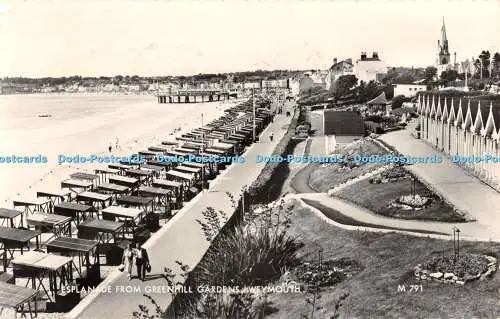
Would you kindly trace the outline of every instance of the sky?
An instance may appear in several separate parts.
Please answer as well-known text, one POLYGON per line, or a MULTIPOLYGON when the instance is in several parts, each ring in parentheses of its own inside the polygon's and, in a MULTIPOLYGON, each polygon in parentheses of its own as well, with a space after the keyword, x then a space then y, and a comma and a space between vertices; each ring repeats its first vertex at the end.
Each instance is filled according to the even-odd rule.
POLYGON ((0 77, 11 76, 39 77, 52 76, 101 76, 126 75, 157 76, 231 72, 264 69, 326 69, 332 64, 333 57, 357 59, 362 51, 375 52, 390 66, 425 67, 435 63, 443 15, 445 19, 450 51, 457 52, 457 62, 475 57, 484 49, 500 52, 500 0, 453 1, 443 0, 335 0, 296 1, 274 0, 200 0, 196 1, 186 0, 126 0, 122 1, 104 0, 87 1, 67 0, 38 1, 0 0, 0 77))

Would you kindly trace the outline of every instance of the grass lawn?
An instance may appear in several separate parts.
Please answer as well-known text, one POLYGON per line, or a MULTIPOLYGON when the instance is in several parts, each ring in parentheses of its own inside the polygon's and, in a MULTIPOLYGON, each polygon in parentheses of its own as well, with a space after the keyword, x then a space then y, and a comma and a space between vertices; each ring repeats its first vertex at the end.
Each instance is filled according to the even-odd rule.
MULTIPOLYGON (((330 164, 314 164, 315 168, 312 172, 309 179, 309 186, 318 192, 325 192, 334 187, 351 179, 363 175, 384 165, 372 163, 362 164, 356 167, 351 168, 343 167, 339 164, 334 163, 330 164)), ((370 139, 363 139, 350 144, 343 149, 339 150, 339 154, 346 156, 349 154, 358 154, 369 155, 384 154, 388 152, 370 139)))
MULTIPOLYGON (((451 254, 453 242, 449 241, 392 233, 377 233, 345 230, 325 223, 309 209, 297 205, 292 219, 293 223, 289 229, 292 235, 298 235, 306 245, 302 252, 312 258, 319 247, 323 249, 325 261, 340 258, 352 258, 360 262, 363 268, 359 273, 335 286, 322 289, 320 302, 321 309, 315 312, 314 318, 329 318, 333 313, 333 307, 338 297, 345 292, 351 293, 340 310, 341 318, 469 318, 473 317, 488 318, 497 318, 500 313, 500 275, 496 272, 490 280, 472 282, 463 286, 427 281, 418 281, 414 278, 413 267, 436 254, 451 254), (410 285, 422 285, 422 291, 408 292, 410 285), (398 292, 398 285, 405 285, 407 292, 398 292)), ((268 318, 300 318, 300 314, 310 313, 311 307, 305 301, 307 294, 286 293, 288 294, 272 294, 269 299, 278 310, 268 318)), ((498 258, 500 254, 500 244, 484 242, 461 242, 461 251, 471 253, 488 254, 498 258)))
POLYGON ((375 213, 389 217, 416 220, 423 220, 449 222, 465 222, 466 220, 460 213, 455 212, 453 208, 434 194, 423 184, 416 180, 415 183, 416 194, 433 198, 430 205, 420 210, 405 210, 399 207, 389 207, 389 204, 393 202, 402 195, 408 195, 412 194, 412 183, 411 179, 399 179, 393 182, 374 184, 369 183, 369 179, 365 179, 341 189, 336 195, 339 197, 355 203, 370 210, 375 213))

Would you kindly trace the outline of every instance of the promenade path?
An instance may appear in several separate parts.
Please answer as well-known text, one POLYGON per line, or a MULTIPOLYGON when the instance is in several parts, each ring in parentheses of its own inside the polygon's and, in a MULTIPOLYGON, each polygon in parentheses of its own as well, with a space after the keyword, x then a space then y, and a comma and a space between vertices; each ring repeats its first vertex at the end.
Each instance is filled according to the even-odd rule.
POLYGON ((379 139, 393 147, 402 154, 414 156, 427 156, 436 154, 440 154, 443 161, 438 164, 414 164, 409 167, 410 170, 424 181, 434 190, 460 210, 466 212, 475 222, 469 224, 475 224, 489 234, 493 235, 497 238, 500 238, 500 193, 495 190, 474 176, 450 161, 445 155, 423 141, 410 136, 411 128, 405 130, 397 131, 382 135, 379 139))
MULTIPOLYGON (((211 184, 210 189, 200 194, 175 215, 165 226, 152 236, 144 246, 148 250, 152 270, 145 282, 134 279, 129 281, 123 273, 116 271, 110 274, 103 283, 70 312, 65 318, 97 319, 104 318, 132 318, 132 313, 138 310, 138 305, 143 304, 148 306, 150 310, 154 312, 154 308, 147 299, 142 296, 154 287, 159 288, 166 287, 166 280, 160 276, 166 266, 178 274, 182 273, 175 261, 180 261, 191 268, 195 267, 209 247, 197 219, 203 220, 202 212, 208 207, 213 207, 216 211, 223 210, 229 218, 234 212, 231 201, 225 193, 230 192, 237 202, 240 198, 242 189, 253 182, 260 173, 265 164, 256 162, 256 155, 271 155, 274 149, 284 135, 292 118, 279 114, 260 137, 260 141, 252 145, 245 153, 246 164, 233 164, 211 184), (274 141, 270 142, 269 135, 274 132, 274 141), (122 291, 133 288, 134 292, 122 291)), ((157 291, 150 294, 162 308, 166 308, 171 302, 171 295, 163 291, 157 291)), ((292 104, 286 108, 291 110, 292 104)))
MULTIPOLYGON (((416 164, 408 166, 410 170, 431 188, 460 210, 466 212, 473 221, 466 223, 450 223, 395 219, 378 215, 360 206, 336 197, 331 197, 324 193, 317 193, 308 185, 309 177, 314 167, 309 166, 299 171, 292 179, 291 186, 299 194, 289 195, 314 202, 321 206, 333 209, 352 220, 368 224, 376 225, 381 227, 361 227, 345 225, 335 222, 335 216, 331 216, 328 211, 323 209, 322 214, 329 218, 338 226, 350 229, 354 228, 365 229, 372 231, 380 231, 384 228, 397 228, 397 231, 410 232, 416 235, 422 232, 434 232, 450 234, 451 239, 453 227, 458 227, 461 231, 460 236, 469 240, 491 240, 500 242, 500 194, 496 191, 463 169, 452 163, 442 154, 426 143, 411 136, 411 132, 416 123, 411 123, 409 129, 385 134, 378 138, 405 155, 420 156, 441 155, 443 162, 439 164, 416 164)), ((443 237, 438 235, 429 235, 433 237, 443 237)), ((317 206, 315 211, 321 211, 317 206)))

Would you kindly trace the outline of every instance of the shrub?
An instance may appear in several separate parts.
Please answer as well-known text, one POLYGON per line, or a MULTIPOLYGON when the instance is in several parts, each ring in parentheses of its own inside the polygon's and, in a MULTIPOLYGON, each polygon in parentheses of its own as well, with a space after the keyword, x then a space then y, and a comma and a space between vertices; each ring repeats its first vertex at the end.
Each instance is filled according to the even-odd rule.
MULTIPOLYGON (((266 164, 257 178, 249 187, 249 191, 252 198, 252 202, 257 203, 263 203, 276 198, 281 189, 274 186, 275 185, 280 185, 287 178, 289 170, 287 162, 278 163, 274 162, 270 162, 266 164)), ((278 155, 285 156, 292 153, 296 145, 299 141, 293 139, 298 122, 304 117, 305 110, 300 109, 300 111, 295 113, 291 123, 288 128, 288 131, 280 141, 273 152, 273 155, 278 155)))
POLYGON ((171 308, 166 311, 160 308, 156 301, 150 295, 143 295, 153 305, 154 313, 144 305, 139 305, 139 311, 133 312, 133 318, 140 319, 180 318, 201 318, 212 319, 216 318, 225 319, 230 319, 234 318, 243 319, 254 319, 265 314, 268 305, 264 302, 259 302, 251 293, 203 293, 202 297, 192 303, 188 303, 182 311, 176 311, 171 308))
POLYGON ((376 127, 375 130, 375 134, 382 134, 384 133, 384 129, 380 127, 376 127))
POLYGON ((301 246, 297 239, 287 234, 288 217, 284 217, 281 209, 274 214, 270 209, 260 215, 246 226, 238 223, 234 228, 215 240, 207 253, 192 274, 194 279, 198 284, 244 286, 259 284, 263 284, 272 280, 297 262, 297 251, 301 246), (258 271, 264 269, 266 271, 258 271))
POLYGON ((225 293, 207 293, 196 303, 192 305, 188 311, 184 315, 185 318, 211 318, 230 319, 234 318, 243 319, 253 319, 258 317, 259 313, 258 306, 255 305, 255 298, 252 294, 246 293, 235 293, 231 294, 225 293))

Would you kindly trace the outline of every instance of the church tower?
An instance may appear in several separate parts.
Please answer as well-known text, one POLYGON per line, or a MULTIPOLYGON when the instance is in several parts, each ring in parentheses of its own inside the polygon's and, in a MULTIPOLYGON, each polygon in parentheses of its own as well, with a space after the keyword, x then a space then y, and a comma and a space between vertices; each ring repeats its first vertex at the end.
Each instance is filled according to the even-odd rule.
POLYGON ((439 64, 444 65, 448 65, 450 62, 450 56, 447 37, 446 32, 444 17, 443 18, 443 22, 441 30, 441 43, 438 39, 438 50, 439 64))
POLYGON ((448 69, 452 68, 450 58, 451 58, 446 31, 444 17, 443 18, 443 22, 441 30, 441 40, 438 40, 438 49, 437 66, 438 72, 437 77, 438 75, 438 78, 442 71, 448 70, 448 69))

